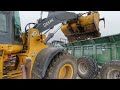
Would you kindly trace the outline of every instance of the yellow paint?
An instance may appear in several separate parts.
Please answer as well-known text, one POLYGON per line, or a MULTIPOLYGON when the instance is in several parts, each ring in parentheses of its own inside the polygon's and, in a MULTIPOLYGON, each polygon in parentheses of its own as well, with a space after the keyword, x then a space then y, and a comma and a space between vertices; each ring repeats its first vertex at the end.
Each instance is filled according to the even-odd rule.
POLYGON ((72 23, 71 26, 74 32, 79 32, 79 31, 77 27, 77 23, 72 23))
MULTIPOLYGON (((33 28, 29 30, 28 35, 28 39, 27 43, 28 49, 26 53, 20 54, 16 54, 19 56, 20 60, 20 64, 19 65, 27 63, 26 62, 26 58, 29 57, 32 59, 31 64, 31 70, 32 72, 32 67, 36 58, 36 57, 40 51, 46 48, 48 48, 48 46, 44 44, 44 41, 46 37, 46 35, 42 35, 42 40, 38 30, 37 29, 33 29, 33 28)), ((31 73, 30 76, 31 78, 31 73)))
MULTIPOLYGON (((26 48, 26 52, 24 53, 18 53, 23 50, 24 46, 23 48, 23 45, 18 45, 4 44, 0 44, 0 50, 4 52, 3 53, 1 57, 0 55, 0 79, 5 78, 5 77, 15 79, 13 78, 18 79, 22 79, 22 70, 21 65, 26 64, 26 58, 29 57, 32 59, 31 64, 30 70, 32 71, 32 67, 36 58, 36 57, 40 51, 46 48, 48 48, 48 46, 44 44, 44 39, 45 41, 46 36, 45 34, 41 35, 40 36, 40 32, 36 29, 31 28, 28 32, 27 42, 25 46, 27 46, 26 48), (8 55, 12 55, 11 54, 17 55, 18 56, 20 61, 18 66, 17 69, 18 70, 12 70, 12 73, 11 70, 8 74, 7 72, 7 75, 3 75, 3 62, 8 59, 8 55)), ((23 43, 25 43, 25 33, 22 34, 23 43)), ((14 69, 14 66, 10 66, 10 69, 14 69)), ((31 71, 29 76, 30 78, 31 76, 31 71)))
POLYGON ((71 64, 66 64, 62 66, 59 71, 58 75, 58 79, 72 79, 73 75, 73 68, 71 64))
POLYGON ((3 50, 5 54, 8 54, 17 53, 21 51, 22 51, 23 47, 23 45, 17 45, 5 44, 0 44, 0 50, 3 50))
POLYGON ((63 25, 61 28, 62 33, 63 32, 65 36, 72 34, 71 33, 68 29, 68 24, 63 25))
POLYGON ((100 16, 99 12, 93 12, 89 15, 85 16, 81 16, 78 20, 79 21, 74 22, 70 21, 72 22, 70 25, 66 24, 61 27, 61 31, 63 32, 65 36, 69 36, 74 34, 75 32, 77 35, 77 33, 81 33, 79 32, 82 30, 77 27, 80 26, 82 27, 84 31, 88 32, 92 32, 99 29, 99 24, 100 16), (74 33, 71 32, 69 30, 70 26, 71 27, 73 31, 74 33), (94 22, 95 26, 93 24, 94 22))
POLYGON ((13 71, 12 71, 5 76, 3 77, 12 78, 17 78, 17 80, 19 76, 19 80, 21 78, 22 80, 22 71, 20 70, 15 70, 13 71))
POLYGON ((2 78, 3 74, 3 58, 4 57, 0 56, 0 80, 2 78))

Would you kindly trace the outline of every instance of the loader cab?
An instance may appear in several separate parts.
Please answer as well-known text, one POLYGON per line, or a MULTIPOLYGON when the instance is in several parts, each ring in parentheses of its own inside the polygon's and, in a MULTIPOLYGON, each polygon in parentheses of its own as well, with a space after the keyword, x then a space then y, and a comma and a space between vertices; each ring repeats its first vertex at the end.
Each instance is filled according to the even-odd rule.
POLYGON ((0 11, 0 44, 16 44, 14 45, 18 44, 22 44, 22 35, 21 30, 20 19, 19 12, 17 11, 0 11))

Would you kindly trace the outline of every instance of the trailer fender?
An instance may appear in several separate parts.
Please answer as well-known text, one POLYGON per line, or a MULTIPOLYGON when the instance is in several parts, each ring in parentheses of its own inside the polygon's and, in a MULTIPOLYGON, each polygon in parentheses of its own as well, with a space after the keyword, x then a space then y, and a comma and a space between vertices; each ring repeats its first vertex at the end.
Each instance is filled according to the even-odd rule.
POLYGON ((32 71, 32 75, 34 71, 36 73, 37 72, 37 74, 41 77, 39 78, 43 78, 45 76, 46 72, 47 69, 50 63, 54 57, 55 56, 59 53, 63 52, 65 50, 62 48, 45 48, 47 49, 43 49, 42 52, 41 50, 39 54, 38 52, 38 54, 35 61, 33 65, 32 71), (36 71, 36 70, 37 70, 38 71, 36 71))

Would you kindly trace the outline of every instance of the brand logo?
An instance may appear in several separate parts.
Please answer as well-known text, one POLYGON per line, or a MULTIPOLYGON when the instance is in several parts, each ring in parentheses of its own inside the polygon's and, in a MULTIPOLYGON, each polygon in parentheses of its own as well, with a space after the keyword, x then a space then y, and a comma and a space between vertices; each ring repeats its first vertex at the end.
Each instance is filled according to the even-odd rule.
POLYGON ((52 23, 54 21, 53 18, 51 19, 42 25, 45 27, 46 27, 52 23))

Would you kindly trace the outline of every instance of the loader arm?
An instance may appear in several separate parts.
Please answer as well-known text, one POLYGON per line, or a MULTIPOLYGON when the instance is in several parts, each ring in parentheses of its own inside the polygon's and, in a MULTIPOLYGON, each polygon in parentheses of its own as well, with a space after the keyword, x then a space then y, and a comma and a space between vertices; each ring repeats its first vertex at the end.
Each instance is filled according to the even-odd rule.
POLYGON ((56 11, 52 12, 51 14, 49 14, 47 18, 42 20, 35 25, 34 28, 38 29, 41 33, 46 30, 49 29, 53 28, 54 26, 60 23, 64 23, 63 22, 71 20, 76 19, 80 16, 79 15, 71 12, 61 11, 56 11))

